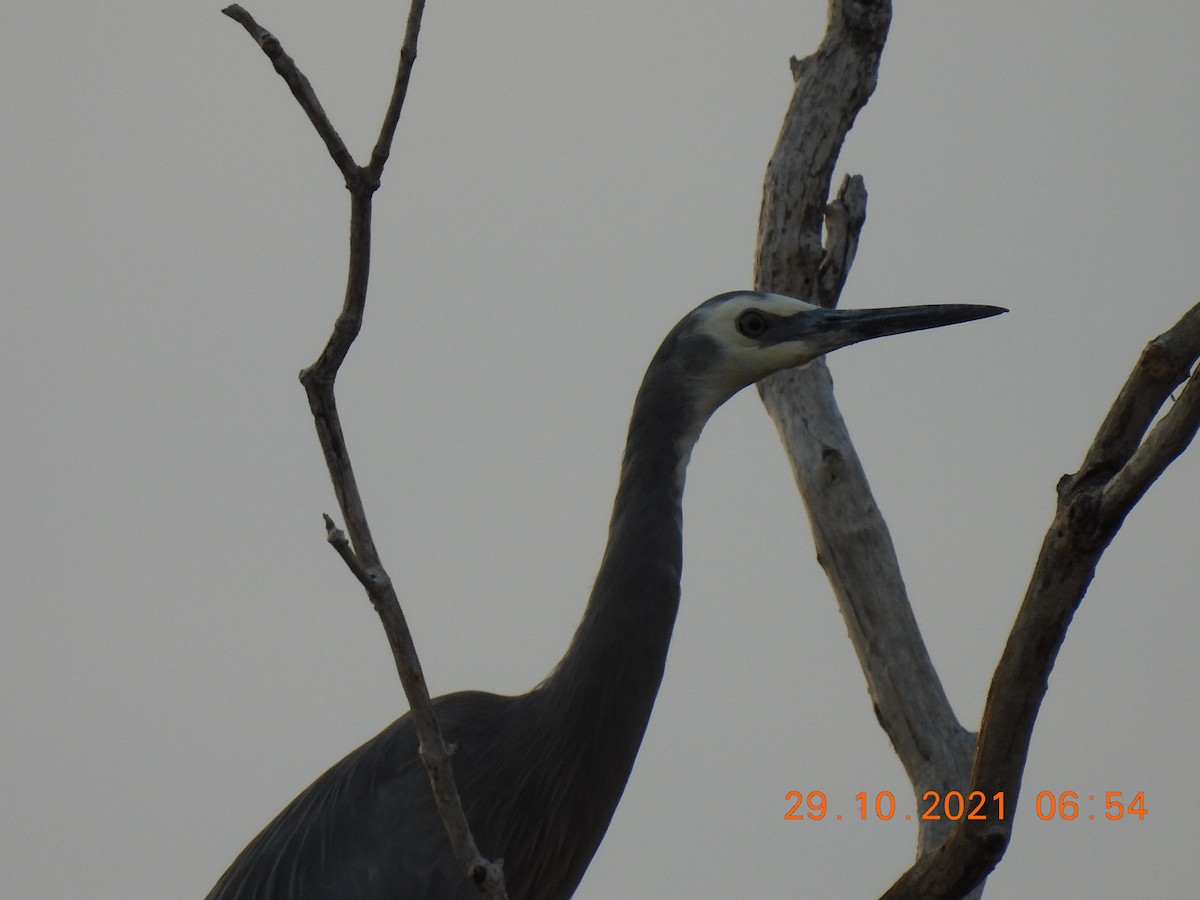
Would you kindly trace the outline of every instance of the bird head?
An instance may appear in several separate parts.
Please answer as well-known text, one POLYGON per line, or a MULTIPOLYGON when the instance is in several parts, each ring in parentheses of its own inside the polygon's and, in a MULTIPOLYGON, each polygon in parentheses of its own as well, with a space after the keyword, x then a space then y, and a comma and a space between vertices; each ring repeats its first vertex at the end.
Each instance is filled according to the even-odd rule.
POLYGON ((869 339, 974 320, 1007 312, 1001 307, 959 304, 914 306, 873 309, 826 309, 788 296, 748 291, 719 294, 695 309, 677 325, 659 352, 667 354, 713 409, 742 388, 782 369, 803 366, 830 351, 869 339))

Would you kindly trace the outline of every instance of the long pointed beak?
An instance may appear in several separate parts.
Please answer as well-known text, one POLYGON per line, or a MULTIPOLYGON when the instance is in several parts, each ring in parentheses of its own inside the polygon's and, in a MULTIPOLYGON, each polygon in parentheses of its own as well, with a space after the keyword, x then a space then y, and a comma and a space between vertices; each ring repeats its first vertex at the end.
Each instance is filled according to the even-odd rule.
POLYGON ((808 345, 817 347, 821 354, 862 341, 884 336, 939 327, 994 316, 1009 311, 1005 308, 983 305, 959 304, 943 304, 873 309, 817 309, 794 316, 797 339, 803 339, 808 345))

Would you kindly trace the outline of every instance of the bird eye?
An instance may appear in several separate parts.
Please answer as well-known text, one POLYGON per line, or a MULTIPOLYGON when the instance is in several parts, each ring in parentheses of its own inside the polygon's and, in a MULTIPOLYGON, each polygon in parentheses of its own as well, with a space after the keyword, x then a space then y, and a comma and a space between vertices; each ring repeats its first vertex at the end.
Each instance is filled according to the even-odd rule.
POLYGON ((736 321, 736 328, 743 335, 749 338, 756 339, 762 336, 769 327, 769 321, 766 315, 757 309, 749 309, 741 314, 736 321))

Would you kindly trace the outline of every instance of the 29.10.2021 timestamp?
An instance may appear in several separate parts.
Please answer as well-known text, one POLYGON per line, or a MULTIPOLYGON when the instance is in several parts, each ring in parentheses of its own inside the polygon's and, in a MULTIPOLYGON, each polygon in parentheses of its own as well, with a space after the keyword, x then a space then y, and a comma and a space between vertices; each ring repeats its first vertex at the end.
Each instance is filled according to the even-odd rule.
POLYGON ((916 817, 922 820, 957 819, 980 820, 1000 820, 1006 815, 1003 792, 994 794, 991 798, 978 790, 967 795, 957 791, 946 792, 945 796, 936 791, 927 791, 923 797, 923 808, 918 815, 898 815, 895 797, 891 791, 879 791, 872 797, 862 790, 854 796, 855 805, 847 815, 830 811, 825 792, 817 790, 806 793, 798 791, 787 791, 786 799, 790 806, 783 817, 788 820, 821 821, 828 817, 836 822, 848 819, 887 821, 893 820, 910 821, 916 817))
MULTIPOLYGON (((989 796, 979 790, 968 793, 927 791, 923 796, 920 811, 915 814, 898 814, 894 793, 884 790, 870 796, 864 791, 854 795, 854 803, 844 814, 831 811, 825 791, 790 791, 785 794, 788 808, 784 815, 785 820, 804 821, 841 820, 880 821, 942 820, 1001 821, 1008 814, 1003 791, 989 796)), ((1083 795, 1075 791, 1041 791, 1036 796, 1034 808, 1038 819, 1044 821, 1106 820, 1117 821, 1126 818, 1145 819, 1147 813, 1144 792, 1139 791, 1129 796, 1120 791, 1102 792, 1102 807, 1096 794, 1083 795)))

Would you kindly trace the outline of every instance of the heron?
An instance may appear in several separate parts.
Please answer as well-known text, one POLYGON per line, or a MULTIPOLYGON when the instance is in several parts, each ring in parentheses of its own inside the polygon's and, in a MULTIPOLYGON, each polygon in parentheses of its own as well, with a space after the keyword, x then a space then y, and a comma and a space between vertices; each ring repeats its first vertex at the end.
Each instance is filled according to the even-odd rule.
MULTIPOLYGON (((661 682, 679 602, 682 561, 682 501, 687 463, 702 429, 717 408, 743 388, 779 370, 803 365, 833 350, 868 339, 974 320, 1005 312, 994 306, 953 304, 867 309, 830 309, 778 294, 745 291, 720 294, 700 305, 670 330, 651 360, 634 403, 603 557, 580 623, 563 658, 540 684, 517 697, 470 690, 437 697, 434 709, 447 741, 455 747, 453 766, 465 812, 481 852, 501 862, 511 900, 563 900, 573 894, 604 835, 630 775, 661 682)), ((244 849, 209 894, 207 900, 470 900, 478 895, 454 857, 435 807, 410 715, 404 715, 332 767, 307 788, 244 849)))

